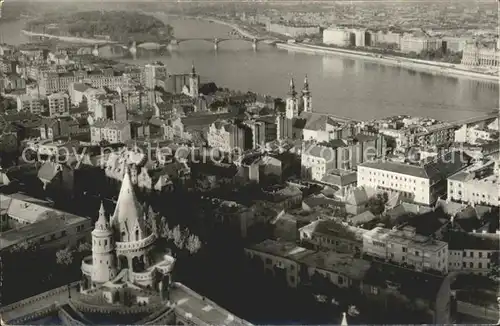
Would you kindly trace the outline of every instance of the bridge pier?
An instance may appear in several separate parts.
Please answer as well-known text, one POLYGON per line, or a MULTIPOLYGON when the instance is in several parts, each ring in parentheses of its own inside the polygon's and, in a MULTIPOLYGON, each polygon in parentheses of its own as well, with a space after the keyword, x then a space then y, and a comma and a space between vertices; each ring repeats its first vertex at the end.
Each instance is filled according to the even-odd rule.
POLYGON ((219 44, 219 40, 220 39, 216 38, 214 40, 214 50, 217 51, 218 51, 219 44))
POLYGON ((131 47, 130 46, 129 50, 132 55, 135 55, 137 52, 137 45, 136 41, 133 41, 131 47))
POLYGON ((92 55, 97 56, 99 56, 99 49, 97 44, 95 45, 94 46, 94 47, 92 51, 92 55))
POLYGON ((167 50, 171 51, 174 50, 178 49, 179 44, 178 40, 172 39, 174 40, 171 40, 169 44, 167 46, 167 50))
POLYGON ((253 39, 252 43, 252 47, 254 51, 257 51, 258 49, 258 43, 256 39, 253 39))

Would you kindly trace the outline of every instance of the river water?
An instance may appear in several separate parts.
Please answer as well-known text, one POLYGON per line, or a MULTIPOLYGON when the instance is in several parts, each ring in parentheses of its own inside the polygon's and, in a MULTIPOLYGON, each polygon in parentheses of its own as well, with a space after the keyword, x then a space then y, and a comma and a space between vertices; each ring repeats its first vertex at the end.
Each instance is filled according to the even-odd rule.
MULTIPOLYGON (((164 61, 171 73, 184 73, 189 71, 193 61, 203 80, 212 80, 219 86, 285 97, 287 92, 290 78, 294 77, 298 91, 302 88, 303 77, 307 74, 313 98, 313 111, 329 113, 339 116, 365 120, 399 114, 422 116, 451 121, 473 117, 492 110, 499 107, 499 90, 498 85, 488 82, 470 80, 464 77, 449 77, 384 65, 359 59, 353 59, 332 55, 312 55, 281 50, 260 43, 258 51, 253 51, 250 42, 235 40, 221 43, 216 53, 213 48, 213 44, 202 41, 193 41, 181 43, 176 50, 158 52, 139 49, 136 59, 127 58, 121 60, 131 63, 143 64, 156 60, 164 61)), ((230 28, 218 24, 195 20, 181 19, 171 19, 167 22, 174 27, 175 36, 179 38, 197 38, 228 37, 230 28)), ((0 36, 5 43, 17 44, 28 41, 19 33, 23 26, 22 22, 0 24, 0 36)), ((117 54, 117 49, 105 48, 100 50, 103 56, 112 56, 117 54)))

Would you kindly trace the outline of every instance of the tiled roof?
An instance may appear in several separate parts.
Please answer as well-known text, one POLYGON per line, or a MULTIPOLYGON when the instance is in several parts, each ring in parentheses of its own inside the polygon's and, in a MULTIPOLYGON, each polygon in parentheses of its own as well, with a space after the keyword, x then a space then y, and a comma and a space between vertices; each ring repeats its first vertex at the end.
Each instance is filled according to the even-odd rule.
POLYGON ((368 210, 362 213, 357 215, 350 218, 348 219, 355 225, 360 225, 371 221, 375 219, 376 218, 375 215, 368 210))
POLYGON ((372 197, 378 193, 378 191, 374 188, 363 186, 358 186, 351 191, 347 198, 346 203, 347 204, 357 206, 362 205, 368 201, 368 199, 372 197))
POLYGON ((322 235, 340 238, 347 239, 354 241, 362 242, 363 238, 362 237, 366 230, 355 227, 349 226, 333 220, 317 220, 302 228, 301 227, 301 231, 307 231, 313 234, 320 234, 322 235))
POLYGON ((408 175, 421 178, 429 178, 425 170, 422 166, 412 165, 401 163, 385 161, 371 161, 369 162, 365 162, 359 165, 360 166, 380 170, 393 172, 401 174, 408 175))

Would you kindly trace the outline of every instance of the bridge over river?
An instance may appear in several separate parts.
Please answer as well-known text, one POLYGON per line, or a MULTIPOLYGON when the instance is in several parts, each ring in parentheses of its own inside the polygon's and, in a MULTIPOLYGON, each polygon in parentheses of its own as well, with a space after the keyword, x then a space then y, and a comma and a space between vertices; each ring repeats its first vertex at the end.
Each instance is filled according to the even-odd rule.
POLYGON ((234 29, 232 37, 198 38, 194 37, 186 38, 172 38, 168 40, 158 42, 132 41, 126 43, 94 39, 88 39, 36 33, 24 31, 29 37, 42 40, 51 39, 58 39, 62 41, 78 44, 80 48, 79 52, 84 52, 92 48, 92 55, 99 56, 99 48, 110 46, 114 46, 129 50, 133 54, 137 53, 137 48, 144 48, 149 49, 154 48, 158 49, 162 48, 166 48, 170 50, 175 50, 179 49, 179 44, 186 42, 191 42, 196 41, 207 42, 213 44, 214 50, 217 51, 220 43, 232 41, 245 41, 251 44, 254 51, 258 50, 258 44, 262 42, 269 45, 274 45, 279 42, 278 39, 250 37, 251 35, 246 32, 239 29, 234 29))

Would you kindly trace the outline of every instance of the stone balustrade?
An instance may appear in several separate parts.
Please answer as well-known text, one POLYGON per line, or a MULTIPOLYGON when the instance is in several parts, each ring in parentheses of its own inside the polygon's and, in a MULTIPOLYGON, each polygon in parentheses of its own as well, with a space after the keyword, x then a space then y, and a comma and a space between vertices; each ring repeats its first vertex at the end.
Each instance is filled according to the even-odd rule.
POLYGON ((60 309, 58 312, 58 316, 61 320, 63 323, 63 325, 70 325, 85 326, 85 323, 82 322, 77 320, 74 318, 67 312, 63 309, 60 309))
MULTIPOLYGON (((56 294, 67 291, 68 284, 63 286, 59 287, 43 293, 31 297, 11 304, 0 308, 0 314, 14 310, 47 298, 56 294)), ((70 288, 75 288, 79 285, 79 281, 77 281, 69 284, 70 288)))
POLYGON ((154 269, 143 272, 132 272, 132 280, 137 281, 149 281, 153 279, 154 275, 154 269))
POLYGON ((121 305, 117 306, 104 305, 98 305, 80 301, 73 301, 73 305, 77 308, 76 309, 82 312, 97 313, 105 314, 116 313, 122 315, 141 313, 156 311, 166 305, 164 303, 148 304, 144 306, 138 306, 126 307, 121 305))
POLYGON ((154 233, 143 239, 138 241, 128 242, 116 242, 116 247, 115 247, 118 254, 122 254, 128 251, 132 251, 142 249, 152 244, 153 244, 156 239, 156 237, 154 233))
POLYGON ((14 325, 24 325, 28 324, 27 322, 31 321, 38 318, 44 317, 50 313, 53 312, 57 311, 58 307, 59 306, 55 303, 54 303, 49 306, 41 308, 29 313, 24 315, 21 317, 13 319, 8 321, 9 324, 14 325))
POLYGON ((82 260, 81 269, 83 274, 88 275, 90 276, 92 273, 92 257, 90 256, 82 260), (90 264, 89 262, 90 260, 90 264))

